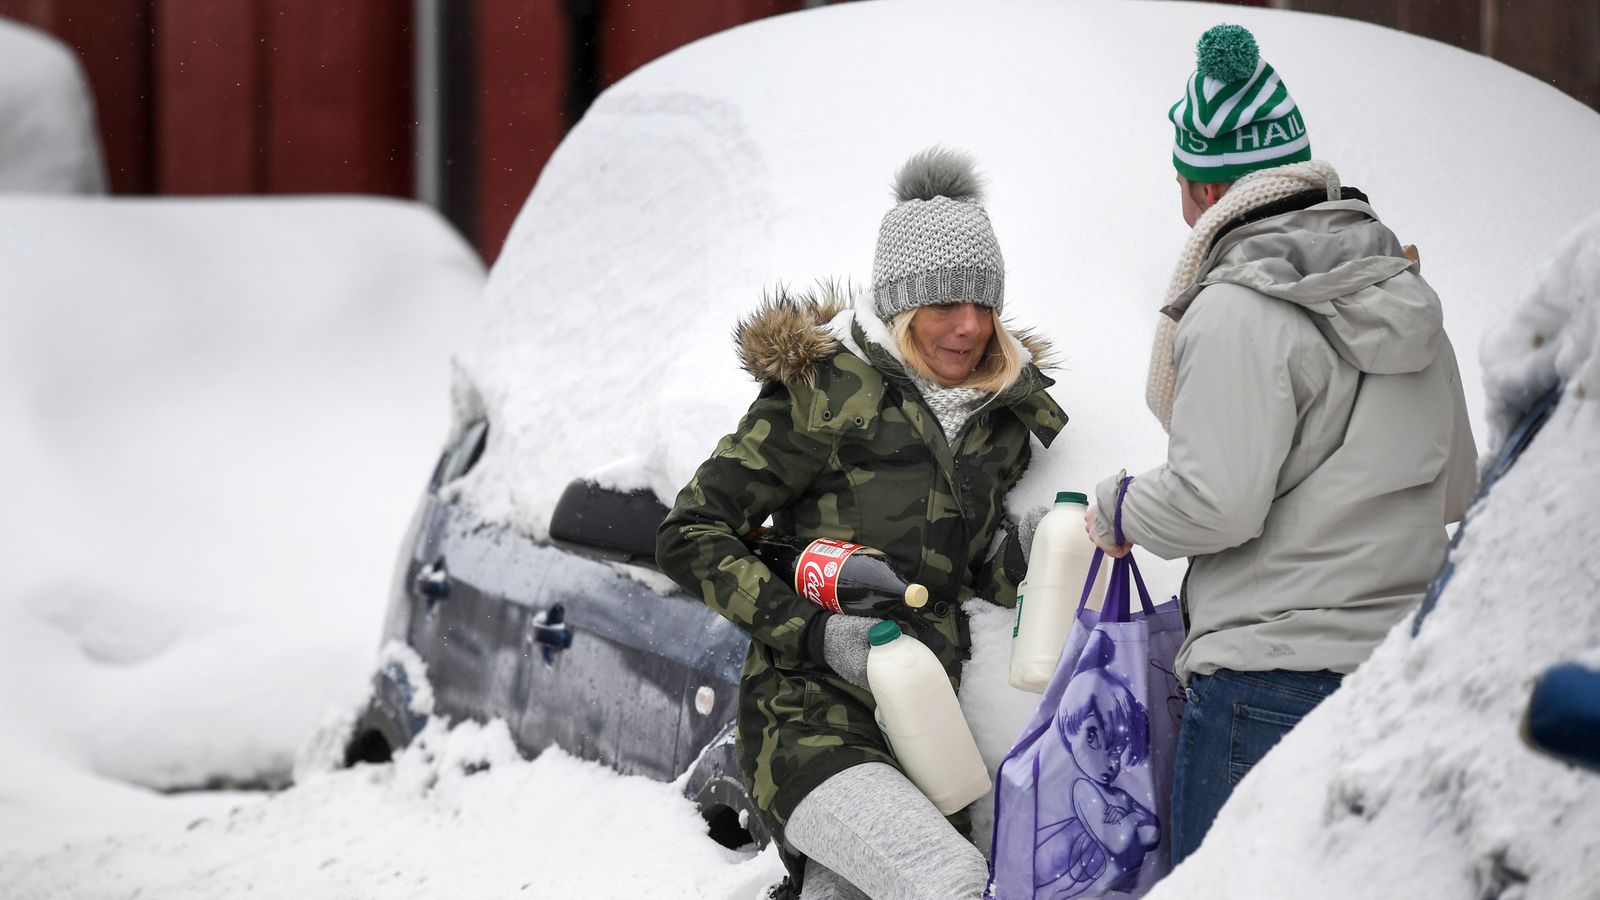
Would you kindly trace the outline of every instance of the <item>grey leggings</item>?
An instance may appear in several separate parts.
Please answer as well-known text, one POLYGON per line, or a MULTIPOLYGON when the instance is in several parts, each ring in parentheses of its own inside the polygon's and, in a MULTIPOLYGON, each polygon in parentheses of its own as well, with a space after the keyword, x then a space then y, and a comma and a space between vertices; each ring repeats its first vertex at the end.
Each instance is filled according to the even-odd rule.
POLYGON ((808 858, 801 897, 807 900, 978 900, 987 884, 988 870, 984 855, 953 828, 925 796, 894 767, 881 763, 869 763, 851 767, 827 779, 800 802, 785 825, 785 836, 794 849, 808 858))

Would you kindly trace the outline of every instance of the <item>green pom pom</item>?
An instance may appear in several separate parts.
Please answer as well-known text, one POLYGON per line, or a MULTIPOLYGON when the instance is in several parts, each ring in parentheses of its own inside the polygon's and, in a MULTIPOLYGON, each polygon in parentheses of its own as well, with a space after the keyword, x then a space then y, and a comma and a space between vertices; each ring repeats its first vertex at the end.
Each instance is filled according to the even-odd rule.
POLYGON ((1226 83, 1236 82, 1247 78, 1254 73, 1259 59, 1259 52, 1255 39, 1248 30, 1238 25, 1224 24, 1213 27, 1204 33, 1198 41, 1196 53, 1198 71, 1202 76, 1226 83))

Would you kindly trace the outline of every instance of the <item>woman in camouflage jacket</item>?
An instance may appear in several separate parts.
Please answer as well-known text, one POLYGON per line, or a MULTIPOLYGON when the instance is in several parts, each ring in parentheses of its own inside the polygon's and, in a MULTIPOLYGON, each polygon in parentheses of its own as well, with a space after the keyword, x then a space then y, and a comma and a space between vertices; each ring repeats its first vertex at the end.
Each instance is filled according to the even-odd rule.
POLYGON ((1026 564, 1019 545, 1005 529, 1004 499, 1031 459, 1030 433, 1047 447, 1066 421, 1038 367, 1043 343, 1007 333, 998 320, 1003 296, 1003 264, 967 158, 936 149, 914 157, 899 174, 896 204, 880 228, 872 296, 854 310, 836 298, 773 296, 735 331, 743 366, 763 384, 751 409, 680 493, 657 538, 660 568, 753 637, 741 680, 737 753, 749 792, 781 847, 795 886, 805 877, 804 897, 853 896, 851 884, 873 896, 977 897, 987 876, 983 856, 940 818, 897 768, 873 717, 874 701, 865 684, 866 626, 878 620, 831 613, 804 599, 753 555, 743 539, 770 518, 776 530, 805 539, 836 538, 879 548, 930 595, 925 607, 898 609, 891 618, 934 651, 955 684, 970 643, 961 603, 974 595, 1009 608, 1026 564), (796 809, 819 821, 801 833, 796 809), (920 842, 905 831, 941 831, 920 842))

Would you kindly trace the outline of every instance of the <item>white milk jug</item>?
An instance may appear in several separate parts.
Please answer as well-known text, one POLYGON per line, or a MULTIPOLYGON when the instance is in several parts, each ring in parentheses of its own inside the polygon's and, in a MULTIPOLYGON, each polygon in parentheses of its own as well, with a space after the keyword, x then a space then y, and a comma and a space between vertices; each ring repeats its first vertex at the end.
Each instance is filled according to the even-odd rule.
POLYGON ((867 680, 875 701, 878 724, 908 777, 933 803, 941 814, 950 815, 990 792, 990 777, 944 670, 934 653, 918 640, 902 633, 896 623, 888 621, 873 626, 869 632, 870 647, 867 663, 867 680))
MULTIPOLYGON (((1059 492, 1054 507, 1041 520, 1034 534, 1026 577, 1018 589, 1008 684, 1023 690, 1042 692, 1052 677, 1073 624, 1096 547, 1086 532, 1087 497, 1081 492, 1059 492)), ((1110 564, 1109 558, 1101 564, 1087 607, 1097 610, 1103 601, 1110 564)))

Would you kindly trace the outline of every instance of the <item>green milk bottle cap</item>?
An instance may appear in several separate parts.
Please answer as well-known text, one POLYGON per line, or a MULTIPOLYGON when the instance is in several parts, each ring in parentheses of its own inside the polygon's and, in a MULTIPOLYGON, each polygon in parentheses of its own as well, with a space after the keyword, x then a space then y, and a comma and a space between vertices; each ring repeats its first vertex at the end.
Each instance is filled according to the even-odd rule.
POLYGON ((890 621, 883 621, 871 627, 868 634, 870 645, 875 646, 886 644, 900 637, 902 633, 897 623, 890 621))
POLYGON ((1066 491, 1056 493, 1055 503, 1074 503, 1087 506, 1087 498, 1086 494, 1080 492, 1066 491))

